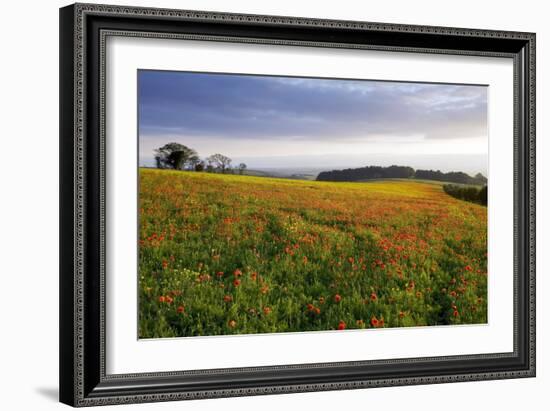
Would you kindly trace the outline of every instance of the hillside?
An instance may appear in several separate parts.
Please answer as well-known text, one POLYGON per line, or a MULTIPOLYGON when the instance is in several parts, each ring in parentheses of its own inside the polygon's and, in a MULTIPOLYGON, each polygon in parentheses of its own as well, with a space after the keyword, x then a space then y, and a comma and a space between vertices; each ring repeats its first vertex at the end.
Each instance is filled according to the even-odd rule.
POLYGON ((139 279, 140 307, 139 334, 141 338, 365 328, 485 323, 487 319, 487 211, 485 207, 460 201, 445 194, 440 185, 409 181, 375 181, 367 183, 340 183, 160 170, 140 169, 139 279))

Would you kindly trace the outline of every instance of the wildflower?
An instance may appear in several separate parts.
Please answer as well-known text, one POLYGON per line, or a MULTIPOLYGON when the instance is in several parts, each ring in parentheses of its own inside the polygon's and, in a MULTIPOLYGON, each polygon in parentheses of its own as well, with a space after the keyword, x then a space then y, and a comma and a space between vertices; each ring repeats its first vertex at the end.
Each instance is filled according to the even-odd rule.
POLYGON ((235 320, 231 320, 228 322, 228 326, 231 328, 235 328, 236 324, 236 321, 235 320))
POLYGON ((165 296, 159 296, 158 300, 160 303, 164 303, 166 300, 165 296))
POLYGON ((238 269, 237 268, 234 272, 234 275, 236 278, 242 276, 242 271, 238 269))
POLYGON ((269 307, 265 307, 263 308, 263 312, 265 315, 269 315, 272 311, 273 310, 269 307))
POLYGON ((372 302, 373 300, 373 302, 377 300, 378 297, 377 297, 376 293, 372 292, 370 298, 372 302))
POLYGON ((456 310, 453 311, 453 316, 456 317, 459 315, 459 312, 456 310))
POLYGON ((252 272, 251 275, 251 279, 254 281, 258 280, 257 279, 257 272, 252 272))
POLYGON ((179 313, 183 313, 185 309, 184 310, 184 306, 180 306, 177 308, 177 312, 179 313))
POLYGON ((399 314, 399 318, 404 318, 405 314, 403 311, 400 311, 399 314))
POLYGON ((231 302, 233 299, 234 298, 230 295, 225 295, 223 298, 224 302, 231 302))
POLYGON ((219 278, 223 277, 224 273, 223 271, 218 271, 216 274, 217 277, 219 278))
POLYGON ((343 321, 339 321, 337 329, 339 330, 343 330, 346 329, 346 323, 343 321))
POLYGON ((325 298, 323 297, 319 297, 319 302, 320 304, 324 304, 325 302, 325 298))
POLYGON ((370 324, 371 322, 371 326, 376 327, 378 327, 379 323, 378 319, 374 316, 371 319, 370 324))
POLYGON ((465 266, 465 270, 470 271, 472 271, 472 267, 470 265, 466 265, 468 266, 465 266))
POLYGON ((173 298, 169 296, 166 296, 165 299, 166 303, 171 304, 173 302, 173 298))
POLYGON ((342 297, 338 294, 337 293, 334 297, 334 301, 337 303, 339 303, 341 301, 342 297))
POLYGON ((233 282, 233 284, 236 288, 237 287, 241 284, 241 280, 237 279, 236 278, 233 282))
POLYGON ((313 304, 309 303, 307 305, 307 310, 309 311, 313 311, 315 307, 314 306, 313 304))

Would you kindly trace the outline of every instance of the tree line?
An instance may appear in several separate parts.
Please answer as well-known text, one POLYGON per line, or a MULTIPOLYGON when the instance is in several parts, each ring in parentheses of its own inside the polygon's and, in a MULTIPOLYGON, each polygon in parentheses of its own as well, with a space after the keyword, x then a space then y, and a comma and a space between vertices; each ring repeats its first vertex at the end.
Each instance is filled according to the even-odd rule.
POLYGON ((486 184, 482 187, 478 186, 464 186, 452 184, 447 184, 443 185, 444 192, 454 197, 463 200, 476 203, 487 206, 487 201, 488 189, 486 184))
POLYGON ((218 153, 213 154, 203 159, 200 158, 196 150, 179 143, 171 142, 155 150, 155 163, 157 168, 162 169, 184 170, 202 172, 236 173, 243 174, 248 166, 244 162, 232 167, 232 159, 222 154, 218 153))
POLYGON ((317 177, 317 181, 345 181, 349 182, 367 180, 389 178, 410 178, 450 182, 459 184, 482 185, 487 184, 487 178, 480 173, 473 177, 463 172, 450 172, 444 173, 439 170, 415 170, 411 167, 393 165, 388 167, 374 166, 327 171, 321 172, 317 177))

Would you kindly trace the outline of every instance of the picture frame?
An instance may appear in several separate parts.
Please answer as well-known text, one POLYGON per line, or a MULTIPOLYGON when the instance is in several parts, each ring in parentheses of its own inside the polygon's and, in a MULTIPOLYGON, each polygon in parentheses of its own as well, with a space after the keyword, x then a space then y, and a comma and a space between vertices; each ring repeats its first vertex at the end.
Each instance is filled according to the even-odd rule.
POLYGON ((75 4, 60 9, 60 401, 73 406, 86 406, 315 391, 531 377, 535 376, 535 33, 345 21, 87 4, 75 4), (466 56, 511 60, 513 67, 513 158, 513 261, 513 350, 505 352, 462 354, 391 359, 385 358, 286 364, 263 366, 197 369, 181 369, 114 374, 107 373, 107 291, 106 270, 109 250, 106 246, 106 234, 112 222, 106 214, 106 159, 109 155, 106 144, 108 115, 105 98, 110 86, 106 64, 106 42, 109 37, 185 40, 238 44, 253 44, 345 50, 368 50, 389 53, 420 53, 436 56, 466 56))

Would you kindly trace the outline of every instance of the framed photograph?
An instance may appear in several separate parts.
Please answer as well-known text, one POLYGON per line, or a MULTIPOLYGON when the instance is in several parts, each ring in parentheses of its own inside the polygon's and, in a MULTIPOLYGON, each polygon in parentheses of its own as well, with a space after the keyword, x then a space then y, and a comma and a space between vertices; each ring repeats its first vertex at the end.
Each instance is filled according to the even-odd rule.
POLYGON ((60 398, 66 404, 82 406, 529 377, 535 376, 535 34, 529 33, 82 4, 60 9, 60 145, 61 149, 60 398))

